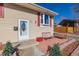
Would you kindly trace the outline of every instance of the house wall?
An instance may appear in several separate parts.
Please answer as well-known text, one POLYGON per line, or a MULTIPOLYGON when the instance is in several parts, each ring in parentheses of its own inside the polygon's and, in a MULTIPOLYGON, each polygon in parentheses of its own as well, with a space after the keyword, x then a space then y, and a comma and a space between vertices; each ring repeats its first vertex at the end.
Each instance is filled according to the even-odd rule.
POLYGON ((52 35, 53 31, 53 28, 51 27, 50 29, 50 26, 46 27, 48 26, 44 27, 38 27, 37 24, 37 16, 38 18, 37 12, 33 11, 23 7, 18 6, 11 4, 4 4, 4 18, 0 18, 0 42, 1 42, 5 43, 6 41, 17 42, 19 41, 18 36, 18 31, 14 31, 14 26, 18 26, 18 20, 21 19, 29 20, 29 39, 36 39, 34 38, 42 36, 42 32, 51 32, 52 35))

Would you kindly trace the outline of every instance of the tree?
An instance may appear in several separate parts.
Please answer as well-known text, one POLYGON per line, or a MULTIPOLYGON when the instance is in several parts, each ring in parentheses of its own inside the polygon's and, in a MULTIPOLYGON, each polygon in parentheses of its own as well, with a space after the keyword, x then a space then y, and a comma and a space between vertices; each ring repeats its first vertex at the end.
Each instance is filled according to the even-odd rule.
POLYGON ((79 18, 79 4, 74 4, 72 7, 72 11, 75 18, 79 18))
POLYGON ((11 56, 12 55, 14 50, 11 43, 9 42, 7 42, 4 49, 3 54, 5 56, 11 56))
POLYGON ((60 49, 59 45, 57 44, 54 45, 54 46, 49 49, 49 56, 61 56, 60 49))

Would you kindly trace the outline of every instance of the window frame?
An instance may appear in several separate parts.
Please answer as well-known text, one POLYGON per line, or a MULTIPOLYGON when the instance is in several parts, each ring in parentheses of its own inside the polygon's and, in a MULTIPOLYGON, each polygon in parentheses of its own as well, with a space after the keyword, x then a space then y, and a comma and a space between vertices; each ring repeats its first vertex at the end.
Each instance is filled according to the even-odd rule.
POLYGON ((48 15, 48 19, 49 23, 47 24, 45 24, 45 15, 46 15, 48 14, 42 13, 44 14, 40 14, 40 25, 43 26, 50 26, 50 16, 48 15), (43 15, 43 23, 41 23, 41 15, 43 15))

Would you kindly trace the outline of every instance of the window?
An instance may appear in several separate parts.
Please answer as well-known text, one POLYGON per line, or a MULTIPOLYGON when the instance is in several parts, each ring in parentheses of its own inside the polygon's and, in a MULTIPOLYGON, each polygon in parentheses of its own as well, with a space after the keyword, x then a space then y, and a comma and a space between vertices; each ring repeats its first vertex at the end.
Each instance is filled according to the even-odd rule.
POLYGON ((2 3, 0 3, 0 18, 3 18, 4 16, 4 4, 2 3))
POLYGON ((50 21, 49 23, 49 16, 45 14, 41 14, 40 17, 40 21, 41 25, 46 25, 44 26, 49 25, 50 21))
POLYGON ((45 15, 44 21, 45 19, 45 24, 49 24, 49 16, 47 15, 45 15))

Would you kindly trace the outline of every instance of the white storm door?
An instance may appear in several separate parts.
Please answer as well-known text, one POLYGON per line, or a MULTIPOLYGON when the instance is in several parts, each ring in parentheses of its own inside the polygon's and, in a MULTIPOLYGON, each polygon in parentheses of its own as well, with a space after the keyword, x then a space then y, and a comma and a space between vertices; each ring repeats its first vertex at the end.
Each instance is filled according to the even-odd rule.
POLYGON ((19 41, 25 41, 29 39, 29 21, 28 20, 20 19, 19 21, 19 25, 18 29, 19 33, 19 41))

